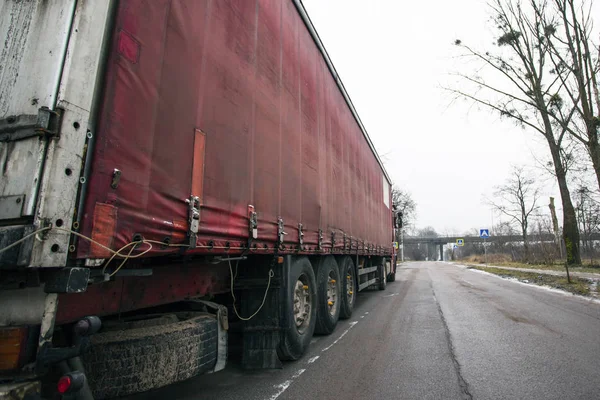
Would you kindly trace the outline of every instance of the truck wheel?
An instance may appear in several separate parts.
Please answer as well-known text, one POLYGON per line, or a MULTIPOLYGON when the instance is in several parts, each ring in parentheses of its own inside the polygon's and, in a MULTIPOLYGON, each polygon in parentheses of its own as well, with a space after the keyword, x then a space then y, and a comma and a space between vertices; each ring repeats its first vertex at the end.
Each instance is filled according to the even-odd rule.
POLYGON ((340 260, 339 265, 341 286, 340 319, 347 319, 351 317, 356 299, 356 272, 351 257, 345 256, 340 260))
POLYGON ((82 355, 87 377, 95 399, 102 399, 133 394, 164 386, 195 376, 213 369, 216 362, 218 330, 215 315, 195 313, 177 313, 177 323, 163 317, 160 325, 149 326, 141 321, 137 324, 125 323, 126 329, 103 332, 91 336, 90 345, 82 355))
POLYGON ((311 263, 305 256, 294 260, 290 267, 290 280, 291 284, 288 290, 287 296, 289 296, 288 309, 284 311, 291 320, 290 328, 282 331, 280 343, 277 350, 280 360, 296 360, 300 358, 308 347, 312 338, 315 329, 316 317, 317 293, 317 286, 315 277, 311 263))
POLYGON ((317 294, 318 301, 317 306, 315 333, 322 334, 329 334, 333 332, 339 319, 340 312, 341 282, 337 262, 333 256, 320 257, 316 272, 317 294))
POLYGON ((387 279, 386 262, 384 259, 381 264, 379 266, 379 290, 385 290, 387 285, 387 279))

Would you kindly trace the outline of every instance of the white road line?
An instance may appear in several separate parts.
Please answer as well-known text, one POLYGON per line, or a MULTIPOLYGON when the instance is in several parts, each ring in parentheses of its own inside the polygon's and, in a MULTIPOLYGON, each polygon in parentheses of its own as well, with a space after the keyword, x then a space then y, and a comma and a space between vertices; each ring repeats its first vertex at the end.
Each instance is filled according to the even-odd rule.
POLYGON ((296 379, 302 375, 306 370, 307 369, 300 369, 290 378, 292 379, 287 380, 281 384, 277 385, 274 385, 274 388, 279 390, 272 396, 271 396, 269 400, 274 400, 278 398, 281 394, 285 392, 293 382, 296 379))
POLYGON ((279 385, 274 385, 274 388, 278 389, 278 392, 274 394, 274 395, 270 397, 270 400, 274 400, 278 398, 290 385, 293 382, 290 380, 288 380, 283 383, 279 385))
MULTIPOLYGON (((278 391, 270 397, 269 400, 275 400, 283 393, 287 390, 292 383, 306 371, 306 369, 300 369, 294 373, 290 379, 285 381, 281 384, 276 385, 272 386, 278 391)), ((328 350, 341 340, 359 321, 353 321, 349 323, 350 326, 329 346, 322 350, 323 353, 328 350)), ((308 364, 312 364, 318 360, 321 356, 314 356, 308 360, 308 364)))
POLYGON ((381 296, 384 297, 390 297, 399 295, 399 293, 392 293, 392 294, 381 296))
POLYGON ((343 332, 332 344, 322 350, 322 352, 324 352, 328 350, 340 341, 358 322, 359 321, 352 321, 354 322, 350 322, 350 327, 343 332))
POLYGON ((297 378, 301 375, 307 370, 305 369, 301 369, 299 370, 292 376, 292 380, 297 378))

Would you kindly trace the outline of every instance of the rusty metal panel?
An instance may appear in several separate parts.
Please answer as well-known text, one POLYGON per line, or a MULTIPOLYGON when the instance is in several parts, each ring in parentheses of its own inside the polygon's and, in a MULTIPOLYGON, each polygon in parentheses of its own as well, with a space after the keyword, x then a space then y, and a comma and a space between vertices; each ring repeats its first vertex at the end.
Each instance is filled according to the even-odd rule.
POLYGON ((24 205, 25 195, 16 195, 14 196, 8 196, 0 197, 0 219, 17 219, 21 217, 23 212, 24 205))
MULTIPOLYGON (((0 35, 3 39, 3 47, 0 53, 0 120, 15 121, 20 118, 37 115, 40 107, 45 106, 51 109, 55 108, 58 88, 75 6, 75 0, 58 0, 50 4, 41 0, 22 2, 4 0, 0 2, 0 35)), ((47 142, 36 137, 32 137, 24 140, 0 142, 0 166, 4 174, 0 182, 0 196, 24 195, 26 199, 21 216, 34 216, 47 142)))
MULTIPOLYGON (((86 182, 85 177, 80 176, 87 147, 94 135, 92 120, 92 115, 95 98, 99 97, 102 89, 98 83, 98 76, 102 68, 103 46, 107 36, 111 32, 106 32, 111 2, 107 1, 97 2, 77 2, 73 15, 72 29, 69 37, 67 51, 61 73, 56 100, 56 104, 62 111, 62 123, 60 138, 50 140, 47 149, 39 195, 39 203, 35 221, 37 226, 43 226, 45 221, 57 227, 69 228, 73 227, 78 192, 86 182)), ((30 266, 51 267, 66 265, 69 254, 75 250, 70 245, 70 234, 65 231, 54 230, 47 232, 45 241, 34 241, 30 266)))
MULTIPOLYGON (((272 252, 277 241, 278 217, 284 221, 283 252, 297 251, 303 233, 303 252, 392 254, 392 220, 389 195, 389 182, 314 39, 292 1, 260 0, 237 1, 129 0, 119 2, 113 44, 107 68, 105 93, 83 220, 83 233, 90 234, 94 228, 94 210, 97 203, 111 204, 119 210, 113 249, 125 246, 137 232, 148 240, 179 239, 170 243, 185 243, 188 206, 184 201, 201 188, 202 202, 197 252, 240 252, 247 243, 249 234, 248 205, 252 205, 258 215, 258 238, 251 243, 255 252, 272 252), (201 177, 198 166, 198 129, 203 133, 204 157, 201 177), (114 169, 122 172, 119 187, 110 187, 114 169), (320 231, 323 250, 318 249, 320 231)), ((91 246, 81 242, 77 257, 88 257, 91 246)), ((148 256, 180 251, 155 246, 148 256)))
MULTIPOLYGON (((0 34, 5 40, 0 56, 0 128, 3 132, 0 144, 0 166, 3 175, 0 181, 0 200, 18 196, 19 204, 8 209, 1 204, 0 217, 15 225, 26 225, 28 229, 54 226, 63 229, 71 229, 79 190, 86 180, 79 177, 86 150, 86 143, 93 134, 90 128, 92 106, 101 86, 98 82, 102 51, 111 2, 79 2, 72 0, 40 1, 0 1, 0 34)), ((46 231, 43 240, 30 241, 20 247, 19 266, 46 267, 65 266, 69 252, 70 234, 61 230, 46 231)))

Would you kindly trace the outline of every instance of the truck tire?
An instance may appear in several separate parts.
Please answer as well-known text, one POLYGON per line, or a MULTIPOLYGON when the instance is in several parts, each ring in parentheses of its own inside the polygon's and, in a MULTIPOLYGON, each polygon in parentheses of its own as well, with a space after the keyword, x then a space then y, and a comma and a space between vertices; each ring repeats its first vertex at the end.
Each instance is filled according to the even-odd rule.
POLYGON ((341 286, 340 319, 347 319, 351 317, 356 299, 356 272, 352 258, 348 256, 345 256, 339 260, 339 265, 341 286))
POLYGON ((103 332, 93 335, 90 340, 90 345, 83 354, 82 358, 91 390, 96 400, 139 393, 190 378, 213 369, 217 359, 217 340, 218 336, 217 321, 213 314, 181 313, 177 321, 153 326, 147 324, 131 325, 131 329, 103 332))
POLYGON ((317 297, 317 307, 315 333, 327 335, 333 332, 338 322, 340 313, 341 287, 341 283, 338 264, 333 256, 320 257, 316 271, 317 297))
POLYGON ((386 262, 384 258, 379 266, 379 290, 385 290, 387 285, 387 281, 386 262))
POLYGON ((297 360, 302 356, 308 347, 314 333, 316 318, 317 292, 317 286, 315 277, 311 263, 306 257, 302 257, 294 259, 290 266, 290 286, 287 293, 288 301, 283 303, 289 305, 284 311, 289 319, 291 320, 289 328, 281 331, 280 343, 277 350, 278 355, 281 360, 297 360))

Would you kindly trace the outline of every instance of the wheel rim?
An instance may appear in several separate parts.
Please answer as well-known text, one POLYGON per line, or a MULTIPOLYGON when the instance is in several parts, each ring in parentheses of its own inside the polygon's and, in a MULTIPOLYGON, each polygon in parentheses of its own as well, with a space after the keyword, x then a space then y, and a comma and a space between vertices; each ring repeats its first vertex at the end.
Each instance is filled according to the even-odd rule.
POLYGON ((337 294, 337 281, 333 271, 330 271, 328 278, 327 295, 327 301, 329 313, 332 317, 336 314, 337 294))
POLYGON ((294 292, 294 319, 297 330, 302 334, 310 324, 311 310, 312 307, 307 276, 303 274, 298 279, 295 285, 294 292))
POLYGON ((354 275, 351 267, 347 270, 346 279, 346 288, 347 304, 352 305, 354 297, 354 275))

